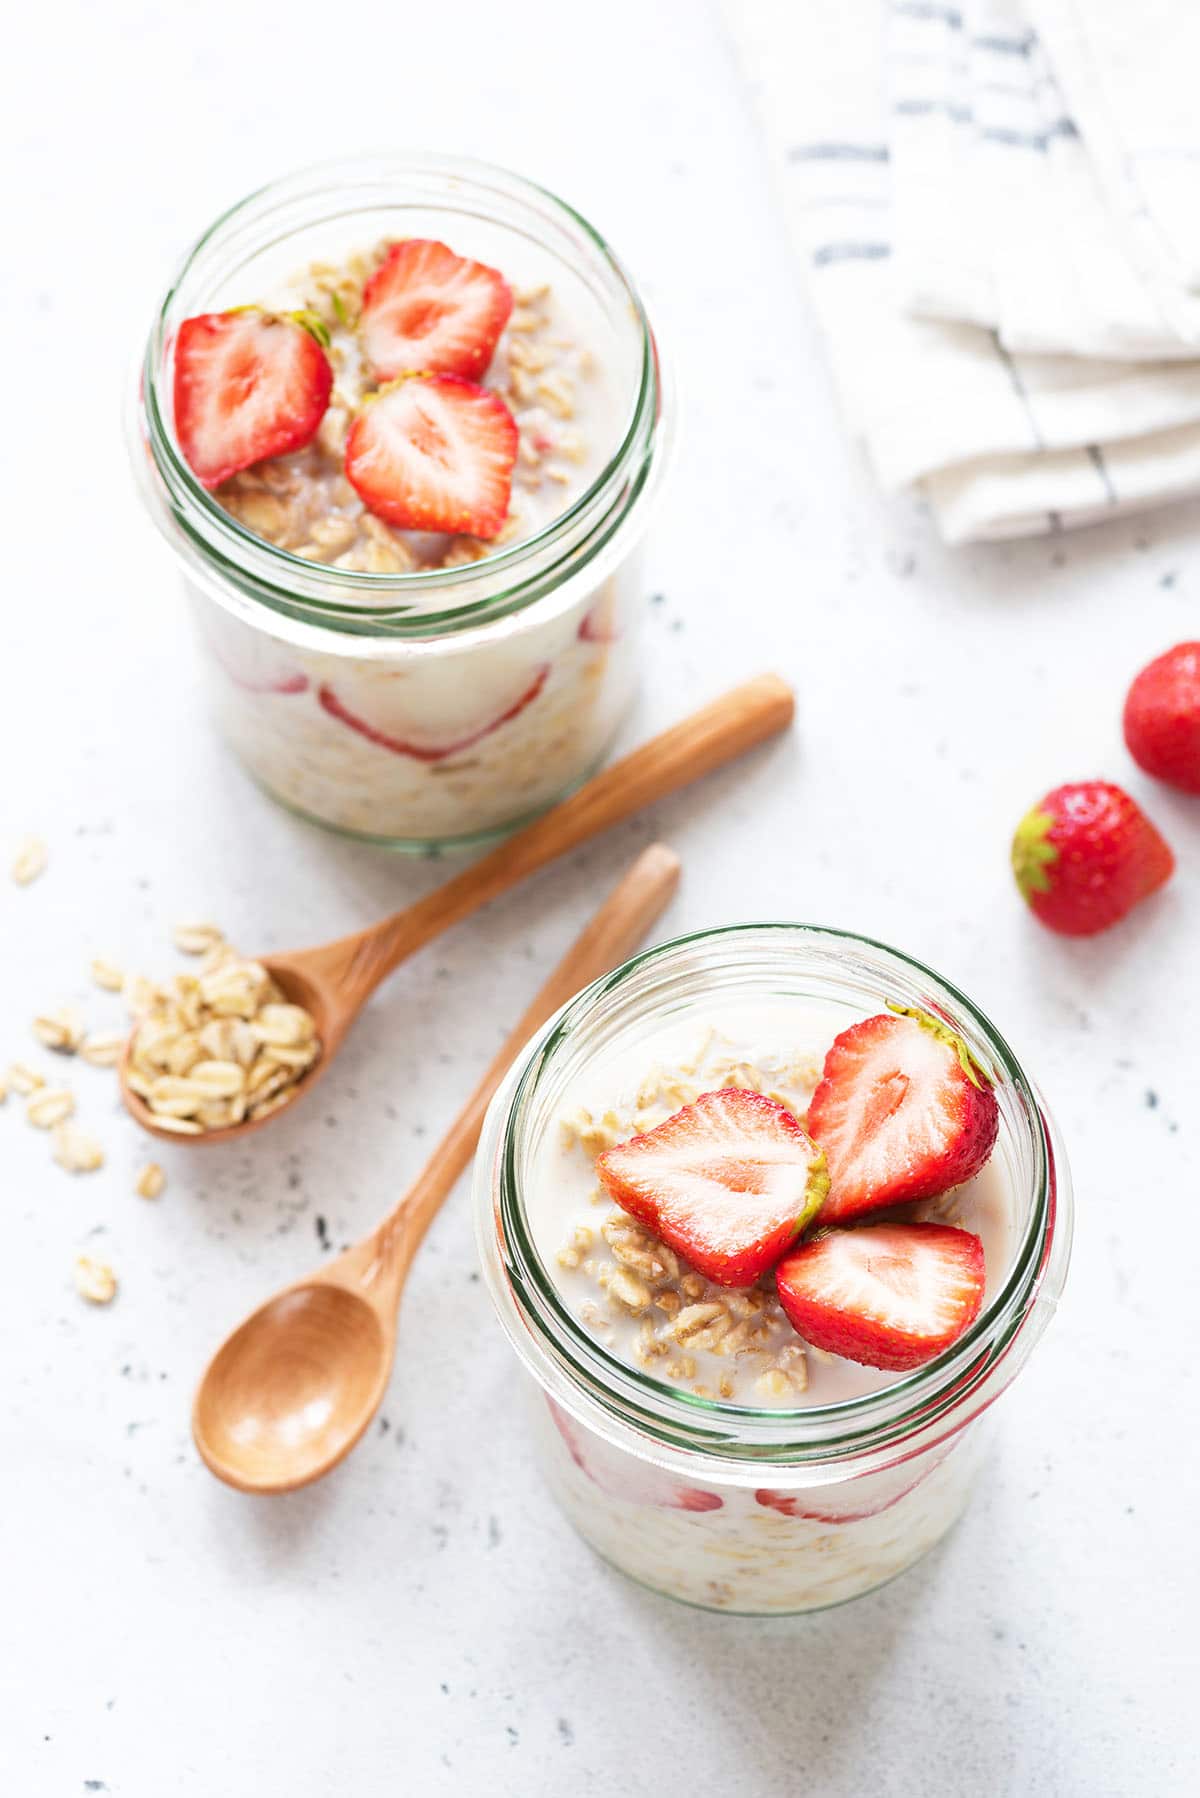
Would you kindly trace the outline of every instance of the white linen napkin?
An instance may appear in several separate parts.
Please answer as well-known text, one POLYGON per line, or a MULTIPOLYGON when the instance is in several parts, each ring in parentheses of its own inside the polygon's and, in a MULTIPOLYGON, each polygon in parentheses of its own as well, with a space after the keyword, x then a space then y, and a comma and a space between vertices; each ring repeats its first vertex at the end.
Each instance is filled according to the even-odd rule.
POLYGON ((921 314, 974 321, 996 330, 1007 350, 1137 360, 1193 356, 1200 350, 1200 305, 1183 285, 1139 268, 1087 142, 1082 138, 1042 39, 1029 22, 1038 0, 958 0, 953 7, 893 0, 887 14, 886 49, 896 279, 898 302, 921 314))
MULTIPOLYGON (((1148 270, 1108 227, 1104 191, 1064 119, 1054 75, 1012 0, 967 0, 967 6, 891 0, 730 0, 728 15, 768 128, 782 202, 829 345, 844 408, 885 486, 922 488, 949 542, 1060 529, 1200 490, 1200 362, 1180 360, 1187 348, 1178 331, 1192 296, 1175 285, 1176 314, 1167 321, 1148 270), (1036 353, 1074 343, 1105 355, 1036 353), (999 60, 1021 70, 1017 80, 994 74, 999 60), (1046 140, 1046 149, 1030 151, 1024 136, 1046 140), (1155 360, 1137 361, 1136 352, 1153 347, 1155 360)), ((1182 234, 1176 237, 1175 271, 1186 266, 1182 234)))
POLYGON ((1182 292, 1200 295, 1200 209, 1197 205, 1197 181, 1200 176, 1200 114, 1196 101, 1196 75, 1200 65, 1200 9, 1193 0, 1028 0, 1031 19, 1059 73, 1067 105, 1086 141, 1088 153, 1136 267, 1168 308, 1182 292))

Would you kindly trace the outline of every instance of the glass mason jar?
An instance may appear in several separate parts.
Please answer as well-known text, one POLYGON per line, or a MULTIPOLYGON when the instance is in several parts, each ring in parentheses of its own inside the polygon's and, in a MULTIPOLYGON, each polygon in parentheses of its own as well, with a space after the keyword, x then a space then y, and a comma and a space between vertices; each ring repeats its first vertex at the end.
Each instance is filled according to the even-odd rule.
POLYGON ((135 461, 150 511, 182 566, 224 733, 258 783, 294 811, 342 832, 404 849, 467 845, 511 829, 561 797, 603 761, 635 691, 641 599, 637 554, 663 470, 670 413, 656 346, 641 300, 620 261, 588 223, 553 195, 513 175, 477 163, 427 156, 353 158, 309 169, 262 189, 225 213, 192 247, 159 307, 146 349, 138 391, 135 461), (261 300, 307 267, 402 236, 448 237, 455 251, 496 264, 516 284, 552 283, 591 359, 595 407, 605 420, 592 461, 599 471, 552 521, 465 564, 392 573, 364 572, 304 558, 255 535, 198 482, 181 454, 172 420, 173 346, 186 317, 261 300))
POLYGON ((847 933, 800 924, 761 924, 706 931, 650 950, 584 990, 532 1041, 489 1108, 475 1169, 476 1218, 485 1277, 505 1332, 528 1374, 538 1452, 545 1476, 575 1527, 607 1561, 645 1586, 701 1607, 756 1614, 807 1612, 859 1596, 903 1571, 938 1541, 961 1514, 986 1441, 986 1410, 1020 1370, 1055 1309, 1069 1259, 1073 1202, 1061 1142, 1038 1094, 1002 1037, 967 998, 933 972, 893 949, 847 933), (995 1151, 1014 1204, 1011 1263, 976 1321, 946 1354, 884 1386, 827 1404, 779 1410, 697 1396, 613 1355, 577 1320, 535 1244, 526 1207, 537 1146, 558 1124, 571 1078, 595 1056, 636 1045, 663 1020, 695 1015, 699 1027, 716 1001, 782 998, 845 1008, 847 1023, 896 1001, 938 1015, 960 1035, 994 1083, 1001 1117, 995 1151))

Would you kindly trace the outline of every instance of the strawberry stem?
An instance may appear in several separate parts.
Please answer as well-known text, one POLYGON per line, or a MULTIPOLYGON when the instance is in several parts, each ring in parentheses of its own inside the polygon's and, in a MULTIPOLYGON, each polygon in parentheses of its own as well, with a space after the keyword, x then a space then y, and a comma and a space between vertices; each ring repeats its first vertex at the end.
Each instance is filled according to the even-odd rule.
POLYGON ((825 1154, 820 1145, 816 1145, 816 1155, 810 1164, 806 1189, 804 1210, 801 1216, 799 1235, 814 1218, 818 1220, 831 1186, 831 1179, 825 1154))
POLYGON ((1015 833, 1012 848, 1012 866, 1019 889, 1026 902, 1030 902, 1034 893, 1048 893, 1053 885, 1046 870, 1057 861, 1059 854, 1057 846, 1048 840, 1050 830, 1054 827, 1055 820, 1049 813, 1034 807, 1021 821, 1015 833))
POLYGON ((954 1032, 941 1020, 917 1008, 909 1007, 888 999, 886 1003, 889 1010, 898 1015, 909 1018, 953 1050, 965 1074, 977 1089, 986 1091, 992 1084, 990 1078, 972 1054, 963 1038, 954 1032))
POLYGON ((308 309, 301 309, 290 312, 287 317, 307 332, 318 344, 323 349, 329 349, 331 342, 329 330, 318 314, 308 309))

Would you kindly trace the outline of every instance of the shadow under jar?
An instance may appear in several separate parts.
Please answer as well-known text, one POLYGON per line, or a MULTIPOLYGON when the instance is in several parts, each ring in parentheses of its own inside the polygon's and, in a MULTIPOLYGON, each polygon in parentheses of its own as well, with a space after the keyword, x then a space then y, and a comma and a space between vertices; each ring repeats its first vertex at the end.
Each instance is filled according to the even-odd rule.
MULTIPOLYGON (((472 845, 509 830, 552 804, 602 763, 635 693, 642 594, 637 555, 664 467, 670 419, 656 347, 643 306, 624 267, 596 232, 563 202, 527 181, 482 164, 423 155, 347 159, 304 171, 256 192, 221 217, 192 248, 161 304, 147 345, 139 390, 135 463, 151 513, 181 563, 224 734, 257 782, 293 811, 345 833, 408 850, 472 845), (405 237, 434 238, 503 272, 518 301, 484 382, 498 369, 530 402, 515 414, 522 435, 508 526, 493 544, 458 539, 437 566, 428 533, 389 533, 379 520, 362 518, 380 549, 371 562, 409 560, 405 569, 332 565, 251 530, 254 507, 229 487, 209 493, 182 457, 173 420, 174 343, 185 318, 255 303, 280 312, 302 305, 305 280, 405 237), (557 378, 539 392, 539 358, 521 333, 535 317, 545 343, 566 346, 579 381, 569 392, 557 378)), ((276 487, 289 481, 305 451, 256 466, 276 487)))
POLYGON ((942 1538, 961 1513, 986 1445, 986 1410, 1020 1370, 1055 1309, 1069 1259, 1073 1201, 1062 1146, 1039 1096, 1001 1036, 965 996, 920 963, 866 938, 800 924, 741 925, 682 938, 639 956, 580 993, 530 1045, 488 1111, 476 1165, 475 1214, 486 1280, 503 1327, 526 1370, 535 1437, 544 1476, 580 1534, 611 1564, 649 1588, 704 1608, 754 1614, 808 1612, 860 1596, 902 1572, 942 1538), (891 1375, 833 1360, 802 1397, 766 1405, 701 1395, 618 1352, 607 1330, 583 1324, 576 1292, 557 1265, 547 1219, 563 1201, 552 1171, 562 1124, 594 1068, 645 1069, 664 1029, 703 1036, 724 1019, 766 1006, 776 1020, 794 1015, 798 1047, 820 1058, 829 1041, 807 1041, 815 1015, 834 1031, 882 1010, 889 999, 947 1021, 994 1083, 1001 1120, 987 1190, 1005 1194, 1004 1254, 997 1254, 980 1315, 948 1351, 912 1372, 891 1375))

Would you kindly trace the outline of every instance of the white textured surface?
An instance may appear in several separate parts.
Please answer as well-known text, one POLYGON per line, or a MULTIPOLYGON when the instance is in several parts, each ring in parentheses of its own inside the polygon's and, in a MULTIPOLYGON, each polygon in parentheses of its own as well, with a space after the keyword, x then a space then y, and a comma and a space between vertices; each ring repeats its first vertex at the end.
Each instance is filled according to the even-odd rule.
POLYGON ((803 692, 796 740, 617 833, 430 949, 380 996, 318 1098, 244 1152, 164 1153, 171 1185, 154 1206, 130 1192, 141 1150, 94 1069, 71 1074, 110 1157, 104 1172, 70 1181, 10 1101, 0 1115, 4 1225, 0 1735, 7 1793, 193 1798, 249 1794, 692 1794, 1171 1794, 1193 1789, 1190 1653, 1195 1604, 1196 1059, 1200 811, 1138 778, 1119 744, 1122 688, 1141 661, 1195 628, 1195 519, 1171 514, 1061 543, 947 554, 915 513, 879 502, 843 441, 762 181, 757 143, 721 36, 689 0, 611 0, 585 52, 577 10, 539 0, 432 10, 361 4, 349 25, 318 6, 31 9, 4 60, 8 226, 6 496, 2 837, 45 833, 51 869, 25 892, 0 881, 0 1059, 23 1051, 30 1009, 84 990, 92 952, 163 965, 172 918, 210 911, 251 949, 323 939, 426 890, 443 871, 327 841, 261 800, 206 731, 172 571, 134 501, 118 427, 123 378, 157 283, 189 234, 244 188, 303 159, 392 137, 489 155, 546 179, 609 231, 654 298, 688 404, 683 454, 654 545, 643 732, 743 673, 778 665, 803 692), (434 1229, 405 1300, 398 1372, 379 1426, 345 1469, 314 1492, 256 1503, 220 1488, 198 1467, 186 1429, 191 1382, 217 1337, 252 1301, 320 1257, 319 1217, 335 1245, 366 1227, 396 1191, 610 875, 655 831, 680 848, 689 874, 669 927, 788 913, 865 929, 929 958, 989 1008, 1042 1080, 1070 1143, 1080 1207, 1075 1268, 1058 1322, 1004 1407, 1001 1453, 968 1520, 932 1560, 874 1599, 804 1623, 769 1626, 678 1611, 611 1576, 568 1534, 527 1467, 508 1355, 485 1310, 460 1193, 434 1229), (1049 784, 1094 772, 1127 781, 1174 839, 1182 864, 1174 887, 1108 940, 1076 946, 1044 936, 1021 914, 1004 865, 1012 823, 1049 784), (112 1258, 124 1284, 109 1311, 87 1310, 70 1289, 71 1258, 82 1243, 112 1258))

